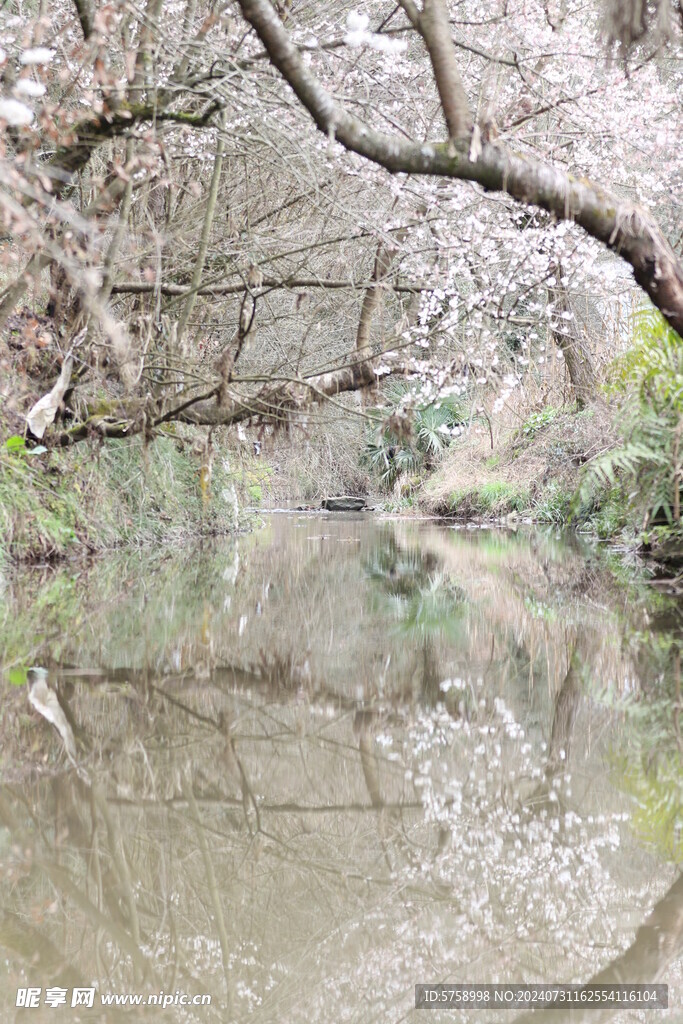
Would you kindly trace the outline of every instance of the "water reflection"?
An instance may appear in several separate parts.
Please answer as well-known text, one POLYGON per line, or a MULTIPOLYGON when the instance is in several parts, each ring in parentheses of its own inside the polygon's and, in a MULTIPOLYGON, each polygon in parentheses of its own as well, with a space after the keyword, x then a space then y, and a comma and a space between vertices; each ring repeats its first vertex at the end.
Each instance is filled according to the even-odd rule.
MULTIPOLYGON (((13 1006, 18 986, 75 988, 94 985, 103 993, 210 993, 211 1006, 168 1006, 166 1019, 182 1021, 417 1020, 412 987, 423 981, 583 981, 592 977, 669 981, 671 1005, 680 1007, 683 901, 681 882, 680 608, 658 596, 644 597, 574 538, 448 529, 427 524, 340 517, 271 516, 264 529, 239 541, 150 557, 117 555, 86 568, 21 573, 8 587, 2 631, 4 680, 0 804, 1 942, 6 962, 3 1020, 24 1014, 13 1006), (44 665, 49 675, 25 680, 30 665, 44 665)), ((149 1019, 163 1011, 100 1007, 39 1007, 30 1019, 149 1019)), ((466 1019, 456 1011, 432 1012, 429 1021, 466 1019)), ((638 1020, 637 1012, 621 1011, 613 1020, 638 1020)))

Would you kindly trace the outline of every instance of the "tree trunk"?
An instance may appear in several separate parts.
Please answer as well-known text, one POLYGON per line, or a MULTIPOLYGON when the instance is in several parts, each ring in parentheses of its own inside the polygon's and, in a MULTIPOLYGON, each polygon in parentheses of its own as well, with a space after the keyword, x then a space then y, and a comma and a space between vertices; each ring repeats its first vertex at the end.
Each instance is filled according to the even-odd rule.
MULTIPOLYGON (((371 327, 376 313, 381 306, 384 288, 396 255, 396 250, 388 248, 384 243, 380 243, 377 249, 376 257, 370 285, 366 289, 361 310, 356 337, 356 350, 359 358, 370 358, 371 327)), ((406 234, 402 231, 401 238, 406 234)))
POLYGON ((550 329, 553 339, 563 355, 578 407, 583 408, 595 396, 596 390, 595 372, 591 357, 585 340, 582 336, 571 308, 569 293, 563 278, 561 265, 557 264, 554 268, 556 283, 548 292, 555 308, 555 314, 550 321, 550 329))

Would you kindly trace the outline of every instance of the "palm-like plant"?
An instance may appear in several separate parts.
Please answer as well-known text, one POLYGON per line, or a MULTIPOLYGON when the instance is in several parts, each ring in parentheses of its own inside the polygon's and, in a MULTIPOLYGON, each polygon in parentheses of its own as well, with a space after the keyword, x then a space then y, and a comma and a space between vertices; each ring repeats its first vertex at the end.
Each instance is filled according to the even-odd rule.
POLYGON ((450 444, 468 418, 464 401, 450 396, 431 403, 420 403, 419 395, 408 385, 402 382, 390 382, 384 389, 383 396, 385 405, 370 411, 375 423, 366 436, 362 461, 380 480, 389 489, 400 476, 410 476, 431 467, 436 459, 450 444))

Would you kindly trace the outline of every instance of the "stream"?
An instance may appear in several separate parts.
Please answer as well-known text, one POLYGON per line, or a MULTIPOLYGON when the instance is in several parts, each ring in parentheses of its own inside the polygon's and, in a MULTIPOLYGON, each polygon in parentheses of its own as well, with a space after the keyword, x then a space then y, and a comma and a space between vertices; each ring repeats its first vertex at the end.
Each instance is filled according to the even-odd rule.
POLYGON ((369 1024, 553 1021, 683 1021, 683 853, 680 652, 683 622, 681 605, 641 583, 618 558, 568 532, 466 528, 358 514, 292 514, 267 514, 253 534, 178 548, 110 554, 90 562, 17 569, 3 583, 0 633, 2 680, 0 774, 0 1019, 223 1022, 369 1024), (592 980, 668 983, 670 1009, 537 1012, 414 1008, 416 983, 583 982, 592 980))

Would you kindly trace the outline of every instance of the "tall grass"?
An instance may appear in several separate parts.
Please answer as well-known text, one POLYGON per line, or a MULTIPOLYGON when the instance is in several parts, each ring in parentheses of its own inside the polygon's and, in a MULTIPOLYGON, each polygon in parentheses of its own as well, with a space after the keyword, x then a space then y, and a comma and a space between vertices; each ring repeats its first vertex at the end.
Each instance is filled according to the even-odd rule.
POLYGON ((219 455, 214 459, 213 474, 208 495, 200 485, 200 461, 181 439, 161 438, 146 446, 138 437, 128 441, 112 441, 97 450, 84 445, 72 450, 47 452, 34 456, 21 449, 0 448, 0 560, 58 557, 79 550, 95 550, 125 543, 139 545, 205 532, 228 532, 235 529, 234 483, 226 460, 219 455))

